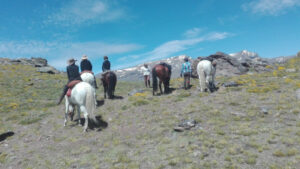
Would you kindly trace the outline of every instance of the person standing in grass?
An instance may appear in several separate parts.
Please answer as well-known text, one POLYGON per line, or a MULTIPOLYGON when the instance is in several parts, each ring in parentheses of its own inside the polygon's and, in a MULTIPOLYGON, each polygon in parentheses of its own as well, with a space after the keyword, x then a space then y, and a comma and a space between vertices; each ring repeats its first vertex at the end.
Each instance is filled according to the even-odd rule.
POLYGON ((149 69, 147 64, 145 63, 143 67, 141 68, 143 73, 145 85, 147 87, 145 88, 150 87, 150 69, 149 69))
POLYGON ((188 59, 188 57, 185 57, 184 59, 184 63, 182 65, 181 74, 180 72, 180 77, 184 76, 184 83, 183 85, 185 90, 189 88, 190 87, 190 83, 191 71, 192 73, 191 69, 191 65, 188 59))

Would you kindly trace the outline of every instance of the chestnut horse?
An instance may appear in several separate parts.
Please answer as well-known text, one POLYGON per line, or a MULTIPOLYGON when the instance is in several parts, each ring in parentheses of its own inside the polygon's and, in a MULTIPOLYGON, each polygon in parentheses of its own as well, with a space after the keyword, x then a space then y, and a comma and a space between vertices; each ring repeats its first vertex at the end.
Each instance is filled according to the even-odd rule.
POLYGON ((115 73, 111 71, 106 71, 108 72, 103 73, 101 79, 104 89, 104 98, 106 98, 106 94, 107 94, 109 99, 112 99, 114 96, 115 87, 117 82, 117 78, 115 73))
POLYGON ((168 93, 169 91, 169 86, 171 75, 171 65, 169 65, 165 63, 161 63, 156 65, 155 65, 152 70, 153 89, 153 95, 155 95, 156 90, 157 92, 157 87, 158 83, 157 82, 157 78, 159 78, 159 85, 161 95, 163 93, 162 90, 161 85, 163 82, 164 86, 164 93, 168 93))

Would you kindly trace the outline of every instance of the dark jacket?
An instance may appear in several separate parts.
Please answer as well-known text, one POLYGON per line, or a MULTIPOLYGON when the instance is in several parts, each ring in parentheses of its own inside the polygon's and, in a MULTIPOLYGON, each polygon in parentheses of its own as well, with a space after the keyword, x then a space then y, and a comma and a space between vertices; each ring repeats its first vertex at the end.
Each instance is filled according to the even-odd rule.
POLYGON ((92 71, 92 65, 90 61, 86 59, 82 60, 80 64, 81 72, 86 70, 91 71, 92 71))
POLYGON ((67 73, 69 82, 75 80, 81 80, 80 74, 79 72, 79 68, 74 62, 74 64, 67 66, 67 73))
POLYGON ((110 70, 110 62, 107 60, 106 59, 103 63, 102 68, 103 73, 104 72, 108 70, 110 70))

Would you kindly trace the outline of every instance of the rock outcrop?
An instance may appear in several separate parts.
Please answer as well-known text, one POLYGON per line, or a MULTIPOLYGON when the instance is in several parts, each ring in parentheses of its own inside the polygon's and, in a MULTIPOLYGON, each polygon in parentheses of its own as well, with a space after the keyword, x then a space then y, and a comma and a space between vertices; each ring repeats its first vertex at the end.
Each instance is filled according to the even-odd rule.
POLYGON ((197 77, 197 65, 202 59, 206 59, 213 60, 217 62, 217 68, 216 75, 219 76, 228 76, 239 75, 244 74, 251 70, 252 71, 260 72, 263 71, 269 71, 267 70, 269 69, 265 68, 268 64, 269 63, 265 60, 264 60, 259 57, 254 57, 253 59, 245 58, 236 58, 229 55, 221 52, 217 52, 216 54, 211 55, 207 57, 199 57, 193 61, 192 68, 193 72, 192 73, 193 77, 197 77))
POLYGON ((0 58, 0 64, 5 65, 19 65, 17 64, 25 65, 29 65, 37 68, 37 72, 53 74, 57 74, 61 72, 57 70, 53 67, 49 65, 48 64, 46 59, 40 58, 34 58, 34 57, 30 59, 24 58, 16 59, 0 58))

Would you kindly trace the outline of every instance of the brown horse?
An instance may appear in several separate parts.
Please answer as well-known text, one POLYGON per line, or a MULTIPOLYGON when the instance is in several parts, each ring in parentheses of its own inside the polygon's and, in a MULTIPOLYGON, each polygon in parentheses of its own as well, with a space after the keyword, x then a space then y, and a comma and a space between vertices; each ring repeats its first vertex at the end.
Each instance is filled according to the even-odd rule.
POLYGON ((152 70, 153 89, 153 95, 155 95, 155 93, 157 90, 157 84, 158 86, 157 79, 158 76, 159 80, 159 85, 161 95, 163 93, 162 90, 161 85, 163 82, 164 86, 164 93, 169 93, 169 84, 171 76, 171 66, 165 63, 161 63, 156 65, 155 65, 152 70))
POLYGON ((103 73, 101 79, 104 89, 104 98, 106 98, 106 94, 107 94, 109 99, 112 99, 114 96, 115 87, 117 83, 117 78, 115 73, 111 71, 110 71, 103 73))

